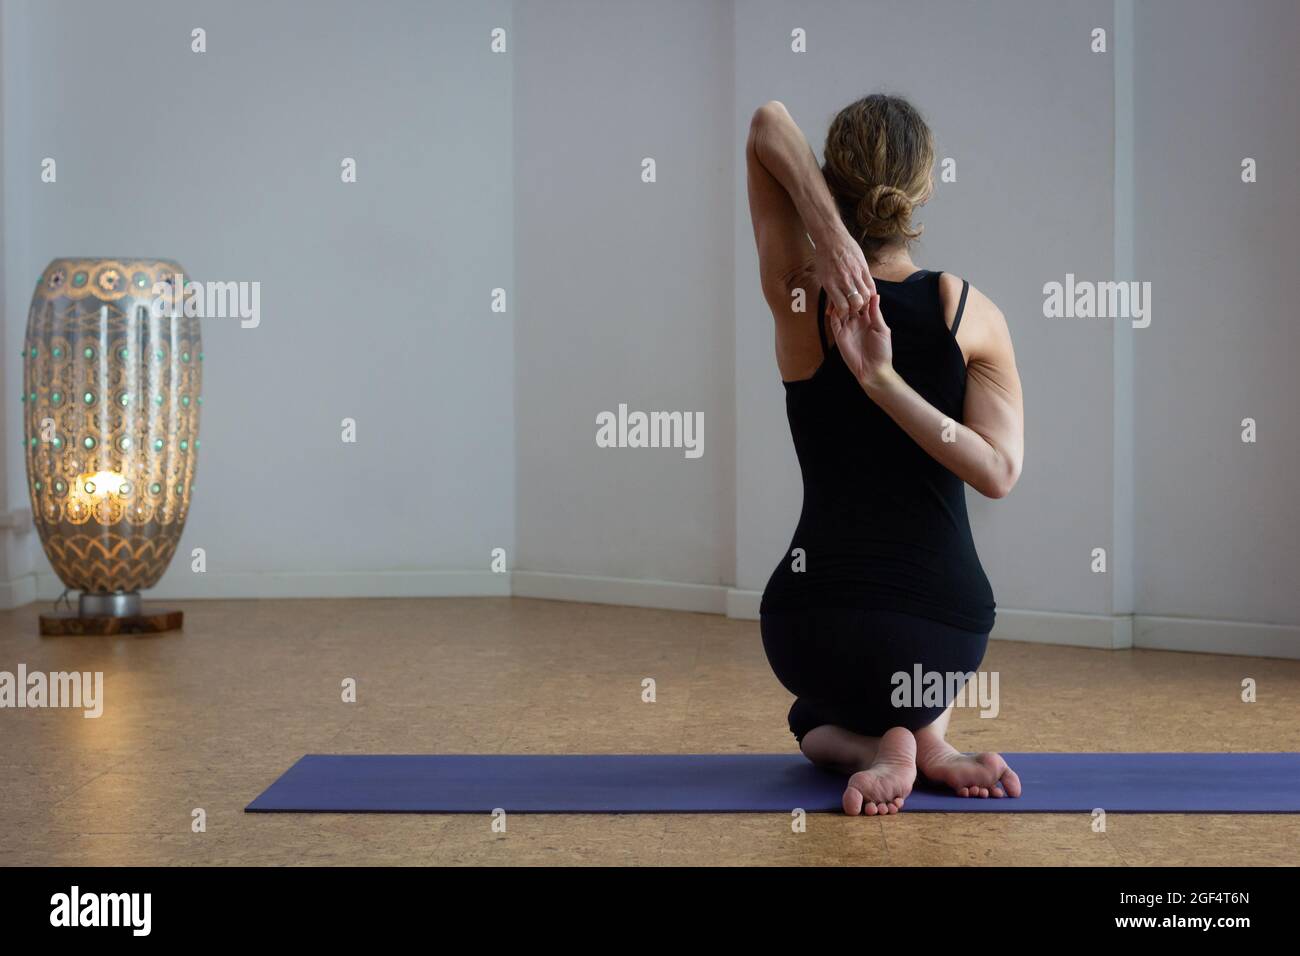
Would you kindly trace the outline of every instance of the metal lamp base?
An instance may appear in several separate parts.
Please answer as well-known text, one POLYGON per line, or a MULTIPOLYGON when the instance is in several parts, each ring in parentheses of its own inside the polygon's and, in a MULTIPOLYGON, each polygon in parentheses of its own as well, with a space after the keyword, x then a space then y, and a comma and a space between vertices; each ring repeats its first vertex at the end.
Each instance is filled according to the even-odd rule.
POLYGON ((104 593, 82 592, 78 602, 78 612, 80 617, 130 617, 139 615, 141 611, 141 598, 138 591, 104 593))
POLYGON ((90 592, 79 595, 78 612, 55 612, 40 615, 40 634, 48 636, 75 635, 107 635, 137 633, 158 633, 181 629, 183 625, 183 612, 172 609, 144 609, 139 592, 123 592, 101 593, 90 592))

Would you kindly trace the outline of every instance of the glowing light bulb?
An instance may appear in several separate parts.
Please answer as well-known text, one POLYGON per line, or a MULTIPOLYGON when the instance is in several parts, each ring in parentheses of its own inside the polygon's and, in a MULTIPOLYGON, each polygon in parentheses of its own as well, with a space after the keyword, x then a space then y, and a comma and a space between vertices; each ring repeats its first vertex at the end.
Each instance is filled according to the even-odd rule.
POLYGON ((86 474, 81 476, 80 483, 85 493, 100 498, 105 498, 114 494, 120 494, 129 489, 124 476, 116 471, 99 471, 93 474, 86 474))

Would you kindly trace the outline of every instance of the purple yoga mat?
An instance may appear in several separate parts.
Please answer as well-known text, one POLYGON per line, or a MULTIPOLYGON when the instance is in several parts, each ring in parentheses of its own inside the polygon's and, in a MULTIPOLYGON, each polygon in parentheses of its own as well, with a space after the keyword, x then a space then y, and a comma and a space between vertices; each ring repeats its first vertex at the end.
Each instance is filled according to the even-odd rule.
MULTIPOLYGON (((840 811, 845 777, 815 768, 798 754, 687 754, 679 755, 305 755, 245 809, 250 812, 488 813, 497 808, 516 813, 623 813, 840 811)), ((907 800, 904 812, 1089 812, 1098 807, 1108 812, 1300 813, 1300 753, 1009 753, 1003 755, 1020 776, 1025 790, 1021 798, 966 799, 918 787, 907 800)))

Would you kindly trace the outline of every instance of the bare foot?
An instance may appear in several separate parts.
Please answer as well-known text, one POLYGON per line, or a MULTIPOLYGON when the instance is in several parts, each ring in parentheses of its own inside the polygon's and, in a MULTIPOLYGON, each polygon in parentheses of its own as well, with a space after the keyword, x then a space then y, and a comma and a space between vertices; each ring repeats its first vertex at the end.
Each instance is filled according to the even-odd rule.
POLYGON ((876 754, 868 769, 856 772, 849 778, 842 802, 844 812, 849 815, 884 815, 897 813, 910 793, 917 774, 916 756, 917 744, 911 732, 901 726, 889 730, 881 737, 876 754))
POLYGON ((1019 778, 998 753, 965 754, 957 750, 941 736, 925 728, 916 733, 917 750, 916 763, 918 769, 927 779, 948 785, 961 797, 1019 797, 1022 791, 1019 778))

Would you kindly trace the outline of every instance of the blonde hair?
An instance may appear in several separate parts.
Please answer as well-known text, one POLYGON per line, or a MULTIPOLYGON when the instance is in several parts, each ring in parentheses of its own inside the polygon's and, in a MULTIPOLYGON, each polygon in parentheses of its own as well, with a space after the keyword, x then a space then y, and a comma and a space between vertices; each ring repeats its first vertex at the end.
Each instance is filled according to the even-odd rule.
POLYGON ((844 107, 830 124, 825 144, 823 174, 847 227, 869 255, 893 243, 909 243, 921 235, 922 227, 911 222, 914 210, 928 199, 932 188, 933 144, 931 131, 917 110, 904 98, 876 93, 844 107))

